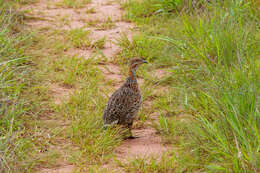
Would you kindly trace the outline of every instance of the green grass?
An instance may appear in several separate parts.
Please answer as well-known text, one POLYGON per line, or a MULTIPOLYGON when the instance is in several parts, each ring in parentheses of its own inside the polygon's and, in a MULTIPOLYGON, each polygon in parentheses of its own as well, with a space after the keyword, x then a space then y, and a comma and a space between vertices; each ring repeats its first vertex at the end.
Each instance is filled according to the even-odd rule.
POLYGON ((105 20, 97 19, 88 19, 86 23, 86 26, 89 27, 95 27, 99 30, 107 30, 111 29, 115 27, 115 23, 112 20, 110 16, 108 16, 105 20))
MULTIPOLYGON (((146 121, 151 119, 152 114, 158 116, 159 121, 152 124, 161 135, 165 144, 172 146, 173 150, 158 160, 152 156, 144 159, 138 158, 125 163, 118 161, 116 165, 128 172, 259 172, 259 134, 260 130, 259 97, 260 88, 259 73, 260 62, 259 6, 254 6, 253 1, 221 1, 206 3, 201 1, 195 4, 190 0, 179 1, 175 0, 131 0, 121 5, 127 12, 124 20, 136 22, 139 28, 137 33, 130 41, 124 34, 117 42, 122 49, 111 62, 121 66, 123 75, 127 76, 127 63, 131 57, 145 57, 151 63, 138 69, 137 77, 145 79, 141 86, 144 104, 135 128, 144 126, 146 121), (168 71, 163 77, 156 77, 156 70, 168 71)), ((95 57, 87 60, 76 56, 70 56, 67 52, 70 48, 87 49, 96 48, 97 51, 105 46, 105 37, 93 43, 90 37, 90 32, 80 28, 68 31, 58 30, 51 30, 44 28, 34 31, 32 35, 25 32, 26 28, 20 24, 24 19, 23 14, 8 10, 1 10, 0 21, 0 89, 0 152, 0 172, 32 172, 40 166, 50 168, 59 166, 61 160, 77 166, 81 172, 101 172, 101 165, 108 163, 113 157, 113 151, 121 142, 121 129, 103 129, 102 114, 109 94, 114 91, 115 82, 106 78, 97 66, 101 63, 108 63, 101 58, 95 57), (68 98, 53 92, 52 85, 68 93, 68 98), (55 104, 54 99, 61 99, 61 104, 55 104)), ((80 8, 88 1, 64 1, 65 6, 72 8, 80 8)), ((102 29, 111 29, 114 23, 109 19, 103 24, 102 29)), ((0 1, 1 9, 9 9, 9 5, 0 1)), ((100 27, 96 20, 93 25, 100 27)))
POLYGON ((112 20, 110 16, 108 16, 106 20, 101 23, 98 27, 98 29, 103 30, 108 30, 113 28, 114 26, 115 28, 115 24, 112 20))
MULTIPOLYGON (((3 50, 1 46, 1 56, 4 57, 1 61, 1 94, 1 113, 5 113, 0 121, 1 133, 0 144, 1 152, 5 154, 0 158, 1 168, 1 172, 15 172, 34 171, 43 168, 59 167, 60 161, 76 165, 79 170, 86 170, 86 165, 90 165, 87 171, 94 171, 96 167, 108 162, 113 156, 113 149, 120 144, 122 129, 115 128, 104 131, 103 127, 102 114, 106 103, 108 99, 108 93, 114 91, 115 82, 104 77, 97 66, 104 59, 96 57, 86 60, 76 56, 71 56, 65 52, 71 48, 86 49, 95 48, 97 51, 103 48, 106 40, 105 37, 93 42, 90 37, 90 32, 80 28, 67 31, 61 30, 50 30, 50 28, 41 28, 34 30, 32 35, 17 33, 20 29, 16 23, 23 15, 10 13, 10 18, 14 16, 14 22, 5 16, 1 16, 4 22, 1 23, 1 38, 3 50), (62 93, 59 95, 61 91, 68 95, 68 97, 63 97, 62 93), (61 100, 59 104, 55 104, 55 100, 61 100), (30 61, 26 60, 28 55, 30 55, 30 61)), ((109 17, 102 28, 107 29, 114 25, 109 17)), ((142 121, 146 120, 147 109, 142 112, 142 121)), ((144 98, 152 91, 145 89, 144 98)), ((68 23, 63 17, 60 22, 68 23)), ((29 30, 31 34, 33 30, 29 30)))
POLYGON ((70 30, 68 33, 67 39, 69 40, 71 44, 67 44, 69 45, 67 46, 71 45, 76 48, 83 49, 94 48, 103 49, 105 44, 106 38, 106 37, 101 38, 95 41, 92 41, 92 39, 90 37, 91 32, 89 30, 85 30, 81 28, 77 28, 77 29, 70 30))
POLYGON ((66 57, 54 62, 50 69, 56 71, 55 69, 59 69, 61 72, 56 75, 56 81, 62 83, 62 85, 69 86, 77 89, 77 91, 66 101, 61 105, 56 108, 59 115, 71 120, 72 126, 71 124, 70 137, 71 141, 80 148, 78 155, 72 154, 73 163, 80 167, 84 168, 85 164, 98 165, 108 161, 113 156, 112 152, 115 147, 118 146, 121 140, 118 134, 118 129, 112 129, 104 131, 102 116, 105 104, 104 100, 107 100, 107 92, 109 91, 106 87, 108 82, 102 75, 100 70, 95 66, 98 64, 99 60, 90 59, 86 60, 76 57, 66 57))
POLYGON ((92 47, 100 49, 104 48, 105 43, 106 39, 106 37, 102 37, 104 38, 101 38, 97 40, 93 43, 92 42, 92 47))
POLYGON ((57 72, 54 76, 53 80, 64 86, 77 89, 69 98, 60 105, 54 107, 57 112, 57 116, 62 116, 71 121, 71 124, 68 135, 73 144, 79 147, 78 154, 72 154, 72 162, 80 167, 85 167, 85 164, 100 164, 112 157, 111 152, 121 141, 117 133, 118 129, 113 129, 105 131, 104 132, 102 116, 105 104, 104 100, 108 100, 107 99, 107 89, 102 86, 106 86, 106 81, 97 67, 95 67, 99 61, 91 59, 86 60, 81 58, 64 56, 50 63, 50 71, 57 72))
POLYGON ((171 154, 173 155, 165 154, 159 159, 156 157, 151 156, 147 158, 138 158, 130 160, 126 163, 120 162, 119 160, 118 165, 122 167, 123 167, 125 172, 133 173, 137 172, 142 173, 149 173, 168 172, 174 172, 176 166, 175 157, 176 157, 174 153, 171 154))
MULTIPOLYGON (((97 57, 92 58, 87 60, 80 57, 67 55, 66 50, 73 48, 86 49, 90 44, 90 48, 100 48, 104 47, 105 37, 92 43, 89 37, 89 32, 82 29, 73 29, 75 30, 67 31, 65 35, 63 30, 54 30, 52 31, 38 30, 34 41, 34 45, 33 49, 38 51, 35 56, 39 57, 38 62, 38 67, 41 78, 41 85, 43 85, 47 93, 45 93, 49 98, 45 101, 49 104, 43 107, 46 111, 42 116, 48 119, 52 122, 56 122, 56 126, 45 121, 39 120, 40 126, 43 129, 42 138, 47 141, 45 147, 48 151, 39 155, 40 161, 34 165, 37 166, 44 164, 48 168, 58 166, 60 160, 66 160, 70 164, 77 165, 78 170, 85 169, 87 164, 94 167, 106 162, 113 157, 113 149, 120 144, 121 138, 118 132, 121 129, 109 129, 104 132, 102 116, 106 101, 103 100, 108 100, 108 93, 113 90, 111 81, 104 78, 100 70, 97 66, 102 60, 97 57), (67 92, 72 92, 67 98, 60 96, 61 104, 55 104, 54 101, 59 95, 54 95, 51 86, 54 84, 67 92), (62 121, 69 122, 67 126, 62 125, 62 121), (50 135, 50 139, 45 138, 46 133, 50 135), (58 146, 62 150, 57 150, 54 146, 58 146), (47 126, 49 130, 44 130, 47 126), (64 152, 68 153, 64 157, 64 152)), ((88 170, 92 170, 90 166, 88 170)))
POLYGON ((78 28, 76 29, 70 30, 68 34, 68 39, 72 42, 73 46, 76 46, 74 47, 85 49, 91 46, 91 41, 89 37, 90 33, 90 31, 82 29, 83 28, 78 28))
POLYGON ((44 151, 36 155, 37 162, 33 162, 32 169, 36 168, 42 165, 47 168, 58 166, 60 160, 67 160, 67 163, 77 165, 78 170, 85 169, 86 164, 94 166, 108 161, 113 155, 113 149, 120 144, 121 138, 118 134, 119 129, 110 129, 104 132, 103 125, 102 115, 106 101, 103 101, 108 99, 108 92, 112 91, 108 80, 103 77, 100 70, 96 66, 102 60, 95 58, 86 60, 79 57, 66 55, 67 48, 77 47, 73 41, 68 41, 68 35, 64 34, 64 30, 44 31, 38 30, 34 38, 34 43, 32 48, 35 52, 33 54, 37 60, 37 73, 36 77, 41 80, 35 88, 26 91, 33 97, 37 96, 41 103, 42 111, 38 113, 41 118, 30 122, 38 127, 34 132, 35 138, 36 151, 44 151), (55 104, 54 101, 59 95, 54 95, 51 86, 54 85, 72 92, 66 99, 61 96, 61 104, 55 104), (68 125, 62 125, 66 122, 68 125))
MULTIPOLYGON (((106 98, 99 96, 103 92, 102 89, 97 89, 100 91, 96 93, 97 85, 97 79, 93 78, 91 82, 93 84, 88 85, 81 91, 74 95, 64 106, 66 108, 64 112, 65 116, 73 117, 72 132, 72 139, 81 149, 83 155, 84 153, 84 162, 87 162, 89 164, 96 164, 108 161, 109 158, 111 158, 111 151, 120 143, 120 139, 117 133, 118 130, 114 129, 104 131, 103 126, 102 115, 105 104, 103 100, 106 98)), ((93 70, 93 75, 98 75, 94 72, 93 70)))
MULTIPOLYGON (((98 58, 87 60, 74 56, 66 55, 66 51, 70 48, 77 48, 81 49, 94 48, 103 48, 105 41, 105 37, 93 43, 89 36, 91 33, 80 28, 68 31, 58 30, 50 30, 45 28, 41 28, 37 30, 29 30, 32 35, 28 34, 27 28, 19 23, 24 21, 23 15, 14 11, 1 11, 0 20, 0 45, 0 53, 1 57, 0 66, 0 74, 1 78, 0 82, 1 90, 0 101, 1 105, 0 110, 0 149, 1 153, 0 162, 0 172, 28 172, 37 170, 41 167, 50 168, 59 166, 60 161, 77 165, 79 169, 85 168, 86 164, 100 165, 101 162, 105 162, 113 156, 112 151, 119 144, 121 140, 117 133, 118 129, 103 130, 102 112, 106 103, 103 101, 108 99, 108 93, 112 90, 107 84, 112 81, 105 80, 100 71, 96 66, 100 60, 98 58), (53 86, 60 88, 66 92, 75 91, 67 98, 54 94, 53 86), (61 97, 61 105, 56 105, 54 101, 57 97, 61 97)), ((9 9, 9 5, 0 3, 2 9, 9 9)))
POLYGON ((23 25, 21 24, 23 20, 23 14, 16 11, 13 5, 17 5, 14 2, 11 4, 0 1, 0 80, 0 154, 0 172, 21 172, 26 170, 30 170, 34 162, 30 157, 36 152, 31 150, 36 147, 30 134, 30 129, 28 129, 28 122, 35 114, 31 112, 34 110, 38 110, 38 102, 30 104, 32 98, 25 97, 24 92, 31 87, 34 82, 31 76, 34 69, 30 57, 26 52, 31 43, 31 35, 27 32, 23 31, 23 25))
POLYGON ((189 172, 199 171, 214 172, 257 172, 259 168, 259 147, 260 143, 259 138, 260 128, 258 124, 260 120, 258 96, 260 91, 259 80, 259 50, 260 46, 259 39, 259 7, 255 6, 253 1, 228 1, 197 4, 192 10, 188 1, 182 1, 175 10, 165 10, 163 2, 159 7, 157 1, 144 0, 140 1, 131 0, 121 5, 127 10, 125 20, 138 22, 140 35, 135 36, 131 42, 124 37, 118 41, 123 50, 119 56, 127 59, 133 56, 144 56, 154 63, 149 70, 166 68, 171 74, 158 80, 152 76, 147 76, 153 86, 167 86, 171 88, 167 93, 152 98, 154 110, 161 112, 160 124, 155 126, 165 139, 165 142, 178 146, 181 157, 177 157, 176 170, 181 171, 185 170, 189 172))

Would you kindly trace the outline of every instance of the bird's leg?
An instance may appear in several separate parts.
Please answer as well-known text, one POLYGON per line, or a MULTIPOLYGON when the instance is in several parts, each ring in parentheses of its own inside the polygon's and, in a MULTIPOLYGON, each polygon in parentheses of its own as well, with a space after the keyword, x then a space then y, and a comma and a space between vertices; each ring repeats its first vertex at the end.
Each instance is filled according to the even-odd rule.
POLYGON ((133 136, 131 131, 133 123, 134 122, 132 122, 128 124, 127 127, 129 131, 130 135, 128 138, 128 139, 132 139, 139 138, 137 136, 133 136))
POLYGON ((134 138, 131 131, 132 127, 132 124, 134 123, 131 123, 127 125, 127 127, 129 131, 130 136, 127 138, 131 139, 135 139, 134 138))

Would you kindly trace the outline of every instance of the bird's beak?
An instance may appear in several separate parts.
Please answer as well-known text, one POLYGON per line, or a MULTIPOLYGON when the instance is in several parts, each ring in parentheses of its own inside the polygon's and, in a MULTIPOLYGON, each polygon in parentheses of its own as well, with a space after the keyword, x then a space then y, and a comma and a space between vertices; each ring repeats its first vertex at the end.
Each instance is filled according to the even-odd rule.
POLYGON ((143 60, 143 63, 149 63, 145 60, 143 60))

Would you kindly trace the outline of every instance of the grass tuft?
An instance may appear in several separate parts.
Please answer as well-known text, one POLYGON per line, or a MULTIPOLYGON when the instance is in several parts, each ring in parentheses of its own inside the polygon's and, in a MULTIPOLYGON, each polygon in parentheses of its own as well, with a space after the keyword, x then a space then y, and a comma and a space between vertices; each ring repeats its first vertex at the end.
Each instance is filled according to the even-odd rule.
POLYGON ((174 172, 175 168, 175 157, 176 157, 174 153, 172 153, 172 156, 169 155, 165 153, 160 159, 160 160, 155 156, 151 156, 147 158, 139 158, 133 159, 126 163, 120 162, 118 162, 119 166, 123 167, 126 172, 132 173, 136 172, 145 173, 167 172, 174 172))
POLYGON ((72 43, 75 46, 73 47, 85 49, 91 46, 91 41, 89 37, 90 33, 90 31, 82 29, 83 28, 79 28, 71 30, 70 30, 68 34, 68 38, 72 43))

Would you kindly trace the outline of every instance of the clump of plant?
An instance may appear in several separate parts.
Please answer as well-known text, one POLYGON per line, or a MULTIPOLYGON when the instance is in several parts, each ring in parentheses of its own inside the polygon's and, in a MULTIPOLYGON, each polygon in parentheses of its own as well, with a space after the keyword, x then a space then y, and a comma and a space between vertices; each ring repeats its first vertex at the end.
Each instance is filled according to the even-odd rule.
POLYGON ((100 49, 104 48, 105 43, 106 39, 106 37, 102 37, 104 38, 101 38, 92 43, 92 47, 100 49))
POLYGON ((89 37, 90 33, 90 31, 89 30, 85 30, 81 28, 77 28, 77 29, 70 30, 68 34, 68 39, 72 42, 73 46, 79 48, 83 48, 83 49, 87 48, 91 46, 91 41, 89 37))
POLYGON ((107 30, 112 28, 116 25, 115 24, 112 20, 110 16, 108 16, 106 20, 101 24, 97 27, 101 30, 107 30))
POLYGON ((157 13, 160 12, 172 12, 178 9, 178 8, 182 3, 183 0, 157 0, 155 4, 153 5, 155 6, 159 9, 156 11, 157 13))

